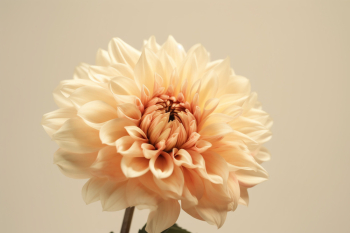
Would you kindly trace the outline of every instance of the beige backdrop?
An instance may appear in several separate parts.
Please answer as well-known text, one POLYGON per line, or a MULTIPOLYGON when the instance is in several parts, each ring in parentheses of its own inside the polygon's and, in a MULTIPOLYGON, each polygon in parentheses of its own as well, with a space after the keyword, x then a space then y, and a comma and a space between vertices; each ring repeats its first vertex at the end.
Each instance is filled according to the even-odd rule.
MULTIPOLYGON (((72 1, 31 1, 1 0, 0 5, 0 93, 1 97, 0 198, 0 233, 100 233, 119 232, 123 212, 102 212, 100 202, 86 206, 81 197, 81 191, 84 181, 65 178, 51 160, 57 145, 49 139, 40 124, 43 113, 56 109, 51 93, 61 80, 71 78, 75 67, 80 62, 94 63, 97 48, 106 48, 111 37, 119 37, 137 48, 141 48, 143 40, 154 34, 161 43, 171 34, 187 49, 194 44, 200 42, 211 52, 212 60, 230 56, 235 73, 248 77, 251 81, 253 90, 257 91, 264 108, 274 118, 273 139, 267 145, 272 154, 272 160, 264 165, 269 172, 270 180, 250 190, 251 201, 249 208, 241 206, 234 213, 230 213, 224 226, 217 232, 215 227, 194 219, 182 212, 178 221, 181 226, 198 233, 227 232, 243 233, 260 232, 273 233, 318 232, 350 232, 349 210, 350 206, 349 170, 350 161, 349 138, 350 126, 349 95, 350 53, 350 1, 216 1, 72 1)), ((148 211, 136 211, 130 232, 135 233, 146 221, 148 211)))

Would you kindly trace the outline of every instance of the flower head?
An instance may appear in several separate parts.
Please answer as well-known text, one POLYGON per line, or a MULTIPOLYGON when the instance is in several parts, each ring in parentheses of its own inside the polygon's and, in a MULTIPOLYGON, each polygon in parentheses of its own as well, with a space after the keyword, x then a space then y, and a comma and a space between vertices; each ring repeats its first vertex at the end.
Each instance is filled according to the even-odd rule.
POLYGON ((54 92, 54 100, 60 108, 44 115, 42 122, 45 130, 60 147, 54 155, 54 161, 65 175, 74 178, 90 178, 83 188, 82 194, 86 204, 100 200, 104 210, 109 211, 121 210, 131 206, 150 209, 146 230, 151 233, 158 233, 174 224, 178 217, 181 208, 193 217, 221 227, 225 221, 227 212, 235 210, 238 204, 248 205, 248 196, 247 189, 267 179, 267 173, 260 164, 270 158, 269 152, 261 145, 271 138, 270 129, 272 122, 268 114, 262 110, 255 93, 251 93, 249 81, 245 77, 237 76, 231 68, 229 59, 210 61, 209 54, 202 45, 195 45, 187 51, 170 36, 162 46, 158 45, 154 37, 145 42, 141 53, 118 38, 109 42, 108 51, 102 50, 97 51, 96 65, 81 64, 77 67, 73 79, 62 81, 54 92))

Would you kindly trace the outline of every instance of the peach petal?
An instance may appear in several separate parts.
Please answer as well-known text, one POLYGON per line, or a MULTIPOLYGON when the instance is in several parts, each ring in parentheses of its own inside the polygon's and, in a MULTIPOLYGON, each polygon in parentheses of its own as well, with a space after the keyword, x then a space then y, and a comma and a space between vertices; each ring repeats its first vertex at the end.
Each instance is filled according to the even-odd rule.
POLYGON ((141 113, 137 106, 134 104, 128 103, 124 103, 117 106, 117 113, 119 118, 126 118, 132 121, 137 125, 139 124, 141 117, 141 113))
POLYGON ((69 119, 62 126, 56 133, 51 136, 61 148, 67 151, 78 153, 89 153, 97 151, 104 146, 99 139, 99 131, 90 127, 86 125, 82 119, 77 117, 69 119))
POLYGON ((159 179, 154 176, 153 178, 156 185, 162 190, 166 191, 167 193, 166 197, 175 199, 179 199, 182 195, 184 183, 184 177, 181 168, 175 166, 174 169, 173 173, 168 177, 163 179, 159 179))
POLYGON ((93 163, 95 160, 97 156, 97 152, 82 154, 75 153, 63 150, 64 149, 58 149, 54 154, 54 163, 58 166, 62 173, 68 177, 78 179, 84 179, 89 178, 92 176, 90 172, 90 167, 93 163))
POLYGON ((117 140, 116 143, 117 152, 124 156, 131 157, 143 157, 143 155, 141 147, 142 141, 136 141, 130 136, 124 136, 117 140))
POLYGON ((188 149, 192 147, 193 147, 200 137, 200 134, 199 134, 195 132, 193 132, 187 140, 181 147, 183 149, 188 149))
POLYGON ((169 177, 173 172, 174 166, 173 161, 169 154, 165 152, 161 152, 160 155, 153 157, 150 160, 150 165, 149 163, 150 169, 155 177, 158 179, 163 179, 169 177))
POLYGON ((124 136, 127 136, 128 134, 125 128, 127 126, 135 126, 134 122, 126 118, 118 118, 108 122, 101 127, 99 134, 102 143, 113 146, 118 139, 124 136))
POLYGON ((108 180, 103 186, 101 191, 100 196, 102 207, 104 211, 116 211, 124 209, 128 207, 129 207, 126 196, 127 181, 121 182, 117 182, 114 180, 108 180))
POLYGON ((160 202, 160 196, 156 193, 151 190, 146 188, 145 185, 150 182, 145 182, 144 185, 137 179, 130 179, 127 184, 127 190, 126 188, 127 197, 127 201, 129 206, 134 206, 138 208, 139 209, 145 209, 156 210, 159 202, 160 202))
POLYGON ((149 171, 149 160, 143 157, 123 157, 121 161, 121 168, 123 172, 126 177, 131 178, 138 177, 143 175, 149 171))
POLYGON ((108 46, 108 50, 110 58, 113 63, 120 63, 129 65, 132 68, 134 68, 136 63, 138 60, 140 56, 140 52, 129 45, 119 38, 113 38, 110 42, 108 46))
POLYGON ((48 135, 52 138, 52 135, 59 130, 66 121, 71 118, 75 117, 77 112, 75 108, 71 107, 72 108, 63 108, 47 113, 43 115, 41 123, 44 129, 48 135))
POLYGON ((195 151, 199 153, 202 153, 208 150, 212 145, 210 142, 203 140, 198 140, 192 148, 190 148, 190 149, 195 151))
POLYGON ((190 168, 194 168, 197 167, 193 164, 191 155, 185 150, 184 149, 180 149, 175 155, 173 158, 174 162, 174 164, 178 166, 182 166, 190 168))
POLYGON ((108 179, 100 178, 96 178, 96 177, 88 180, 88 182, 86 182, 82 189, 82 197, 86 204, 89 204, 97 201, 100 200, 100 194, 103 187, 103 186, 107 180, 108 179))
POLYGON ((124 181, 126 178, 122 172, 120 164, 123 157, 123 156, 117 153, 116 148, 115 146, 106 146, 99 151, 96 159, 90 168, 91 174, 92 174, 97 177, 104 178, 111 178, 116 181, 124 181))
POLYGON ((76 108, 78 109, 85 104, 92 101, 97 100, 101 100, 113 107, 117 106, 116 105, 116 102, 113 96, 110 92, 107 92, 104 88, 96 86, 84 86, 77 89, 69 96, 69 100, 73 103, 76 108))
POLYGON ((136 140, 138 140, 144 142, 148 142, 147 136, 146 135, 139 127, 135 126, 126 126, 124 127, 130 136, 136 140))
POLYGON ((177 220, 180 213, 180 206, 177 200, 170 199, 162 202, 160 204, 159 203, 156 211, 151 211, 151 212, 148 217, 146 228, 146 231, 152 233, 160 233, 173 225, 177 220))
POLYGON ((108 121, 117 118, 117 110, 103 101, 99 100, 95 100, 87 103, 82 106, 78 111, 77 115, 81 117, 87 125, 98 130, 108 121))

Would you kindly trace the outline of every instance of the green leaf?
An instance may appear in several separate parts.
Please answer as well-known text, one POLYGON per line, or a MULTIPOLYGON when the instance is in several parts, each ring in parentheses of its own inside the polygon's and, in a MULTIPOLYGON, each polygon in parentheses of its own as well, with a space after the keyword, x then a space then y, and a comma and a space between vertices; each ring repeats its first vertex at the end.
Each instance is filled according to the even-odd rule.
MULTIPOLYGON (((180 227, 175 223, 173 226, 163 231, 162 233, 190 233, 190 232, 180 227)), ((139 232, 137 233, 147 233, 145 229, 146 227, 146 223, 143 228, 139 230, 139 232)))

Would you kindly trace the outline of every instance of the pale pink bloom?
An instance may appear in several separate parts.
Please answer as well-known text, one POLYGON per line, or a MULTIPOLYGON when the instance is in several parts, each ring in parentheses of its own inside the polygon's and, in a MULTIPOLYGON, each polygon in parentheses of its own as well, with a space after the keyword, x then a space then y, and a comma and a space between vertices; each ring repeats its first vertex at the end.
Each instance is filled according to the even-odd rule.
POLYGON ((225 221, 227 212, 235 210, 238 204, 248 205, 248 194, 247 189, 265 181, 268 176, 261 163, 270 159, 269 152, 261 145, 271 138, 270 129, 272 122, 268 114, 262 110, 255 93, 251 93, 249 80, 241 76, 237 76, 231 68, 229 59, 210 61, 209 54, 201 44, 195 45, 187 51, 170 36, 166 42, 160 46, 153 37, 146 41, 141 53, 118 38, 114 39, 109 43, 108 51, 102 50, 97 51, 96 65, 81 64, 77 67, 73 79, 62 81, 54 92, 54 100, 60 108, 43 116, 42 124, 49 135, 60 147, 54 155, 54 161, 65 175, 74 178, 89 179, 83 188, 82 195, 87 204, 100 200, 104 211, 117 211, 131 206, 150 209, 146 230, 150 233, 158 233, 174 224, 178 218, 181 208, 193 217, 221 227, 225 221))

